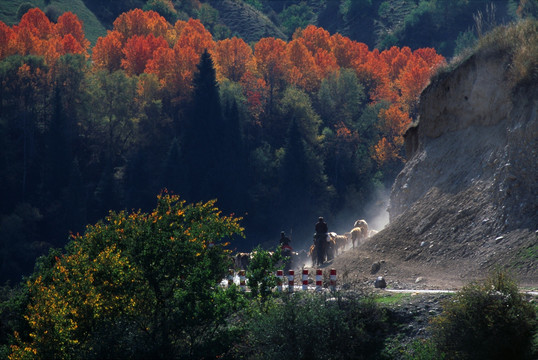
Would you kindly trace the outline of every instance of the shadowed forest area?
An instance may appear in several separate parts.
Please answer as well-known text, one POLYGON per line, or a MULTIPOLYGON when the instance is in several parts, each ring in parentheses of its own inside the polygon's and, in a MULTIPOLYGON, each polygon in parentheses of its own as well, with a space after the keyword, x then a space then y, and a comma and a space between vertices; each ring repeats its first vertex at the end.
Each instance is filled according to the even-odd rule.
POLYGON ((1 23, 2 39, 0 76, 2 80, 0 137, 2 144, 1 170, 2 256, 2 281, 18 279, 32 269, 35 257, 50 247, 63 247, 70 233, 82 233, 86 224, 95 223, 111 210, 152 209, 156 195, 165 188, 191 203, 216 199, 224 213, 242 216, 247 237, 235 243, 237 247, 250 249, 257 244, 273 240, 281 230, 292 230, 297 246, 310 241, 313 223, 322 214, 332 223, 346 213, 351 218, 363 213, 377 192, 390 185, 403 163, 401 135, 411 120, 419 94, 434 70, 445 60, 432 49, 392 48, 382 52, 310 25, 288 42, 275 38, 263 38, 251 47, 239 38, 216 41, 198 20, 178 21, 173 25, 155 11, 133 10, 118 16, 111 31, 91 48, 76 14, 64 13, 54 24, 38 8, 29 10, 18 25, 10 27, 1 23))

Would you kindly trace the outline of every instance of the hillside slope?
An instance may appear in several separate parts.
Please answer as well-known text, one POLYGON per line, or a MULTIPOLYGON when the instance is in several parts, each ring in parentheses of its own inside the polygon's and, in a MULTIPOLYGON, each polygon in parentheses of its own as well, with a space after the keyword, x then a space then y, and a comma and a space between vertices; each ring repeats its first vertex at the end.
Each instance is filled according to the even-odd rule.
POLYGON ((28 0, 2 0, 2 4, 0 6, 0 20, 10 26, 18 23, 20 19, 16 17, 20 5, 24 3, 31 3, 45 12, 52 7, 56 9, 60 14, 64 12, 70 11, 77 15, 79 19, 83 22, 84 33, 93 46, 96 42, 98 37, 106 35, 106 29, 91 10, 87 8, 83 0, 56 0, 47 5, 46 1, 40 0, 26 1, 28 0))
POLYGON ((530 60, 530 78, 515 82, 514 77, 516 46, 532 54, 538 47, 535 22, 530 27, 525 44, 514 40, 511 47, 483 48, 451 71, 437 77, 421 95, 418 125, 407 131, 406 144, 411 157, 393 185, 389 210, 391 220, 384 230, 363 244, 360 249, 346 253, 335 262, 335 266, 348 269, 360 266, 367 271, 374 260, 384 260, 385 274, 388 278, 402 276, 407 283, 420 277, 433 283, 451 283, 456 286, 469 280, 482 277, 495 267, 510 269, 523 284, 538 285, 538 170, 537 162, 538 140, 538 89, 536 60, 530 60))
POLYGON ((233 33, 239 34, 247 43, 258 41, 262 38, 267 37, 274 37, 284 39, 288 37, 270 20, 263 14, 244 2, 240 2, 229 0, 209 0, 208 2, 219 11, 220 19, 231 29, 233 33))

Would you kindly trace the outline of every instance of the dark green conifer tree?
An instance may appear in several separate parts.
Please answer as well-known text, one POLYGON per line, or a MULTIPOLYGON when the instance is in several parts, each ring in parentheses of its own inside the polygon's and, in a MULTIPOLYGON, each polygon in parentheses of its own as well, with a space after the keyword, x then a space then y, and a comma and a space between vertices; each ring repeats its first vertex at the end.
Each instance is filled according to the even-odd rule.
POLYGON ((137 150, 130 158, 127 163, 126 168, 124 185, 125 197, 125 207, 128 209, 141 209, 145 211, 151 208, 154 204, 154 199, 159 190, 151 180, 153 178, 152 174, 156 174, 158 168, 150 165, 154 162, 150 152, 146 148, 137 150))
POLYGON ((182 156, 180 144, 177 138, 174 138, 169 148, 168 153, 161 167, 161 173, 159 177, 159 187, 168 189, 170 191, 183 197, 188 197, 188 191, 189 189, 188 184, 189 176, 187 167, 185 166, 185 162, 182 156))
POLYGON ((329 192, 327 186, 327 177, 324 171, 323 161, 308 144, 303 138, 296 120, 292 119, 288 133, 285 148, 285 154, 282 160, 280 179, 280 195, 281 221, 286 228, 293 228, 301 238, 307 238, 310 230, 309 226, 313 224, 318 216, 326 212, 328 208, 329 192))
POLYGON ((92 223, 99 219, 103 218, 108 214, 109 210, 119 210, 120 202, 119 190, 114 177, 114 169, 109 160, 103 170, 99 182, 96 187, 93 196, 92 203, 90 207, 92 212, 91 214, 90 223, 92 223))
POLYGON ((67 186, 64 192, 63 200, 64 206, 64 226, 66 226, 68 230, 74 232, 72 233, 82 232, 87 222, 87 218, 86 214, 87 210, 87 200, 86 189, 83 178, 81 173, 78 159, 75 158, 72 164, 67 186))
POLYGON ((210 55, 206 50, 202 55, 193 80, 193 99, 191 109, 185 125, 182 142, 189 173, 191 178, 190 182, 189 201, 196 202, 202 200, 208 200, 217 197, 221 183, 225 179, 225 175, 220 172, 224 167, 222 150, 224 145, 222 135, 225 128, 221 107, 218 85, 216 79, 216 72, 210 55))

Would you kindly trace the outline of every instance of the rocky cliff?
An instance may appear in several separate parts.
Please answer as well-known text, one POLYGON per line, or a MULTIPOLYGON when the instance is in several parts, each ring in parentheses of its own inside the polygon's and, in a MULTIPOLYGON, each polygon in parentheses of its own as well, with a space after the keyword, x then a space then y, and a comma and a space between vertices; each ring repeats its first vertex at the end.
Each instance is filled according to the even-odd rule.
POLYGON ((409 159, 393 185, 389 209, 391 222, 384 230, 364 245, 364 250, 388 252, 404 263, 413 263, 465 278, 473 278, 496 266, 506 267, 515 273, 520 281, 537 283, 538 274, 538 81, 513 83, 513 53, 483 49, 477 52, 452 70, 436 77, 421 95, 418 122, 407 132, 406 143, 409 159))

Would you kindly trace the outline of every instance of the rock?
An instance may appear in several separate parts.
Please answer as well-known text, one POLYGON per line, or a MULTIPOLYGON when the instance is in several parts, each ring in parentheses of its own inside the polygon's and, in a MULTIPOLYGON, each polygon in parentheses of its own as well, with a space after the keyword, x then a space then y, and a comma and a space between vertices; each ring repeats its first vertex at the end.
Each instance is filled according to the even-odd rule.
POLYGON ((376 262, 374 262, 371 267, 371 274, 375 274, 379 271, 381 267, 381 263, 378 261, 376 262))
POLYGON ((385 279, 381 276, 380 276, 375 280, 374 285, 375 288, 379 288, 383 289, 386 288, 387 285, 385 279))
POLYGON ((424 279, 421 277, 417 277, 415 281, 415 283, 419 283, 423 281, 424 279))

